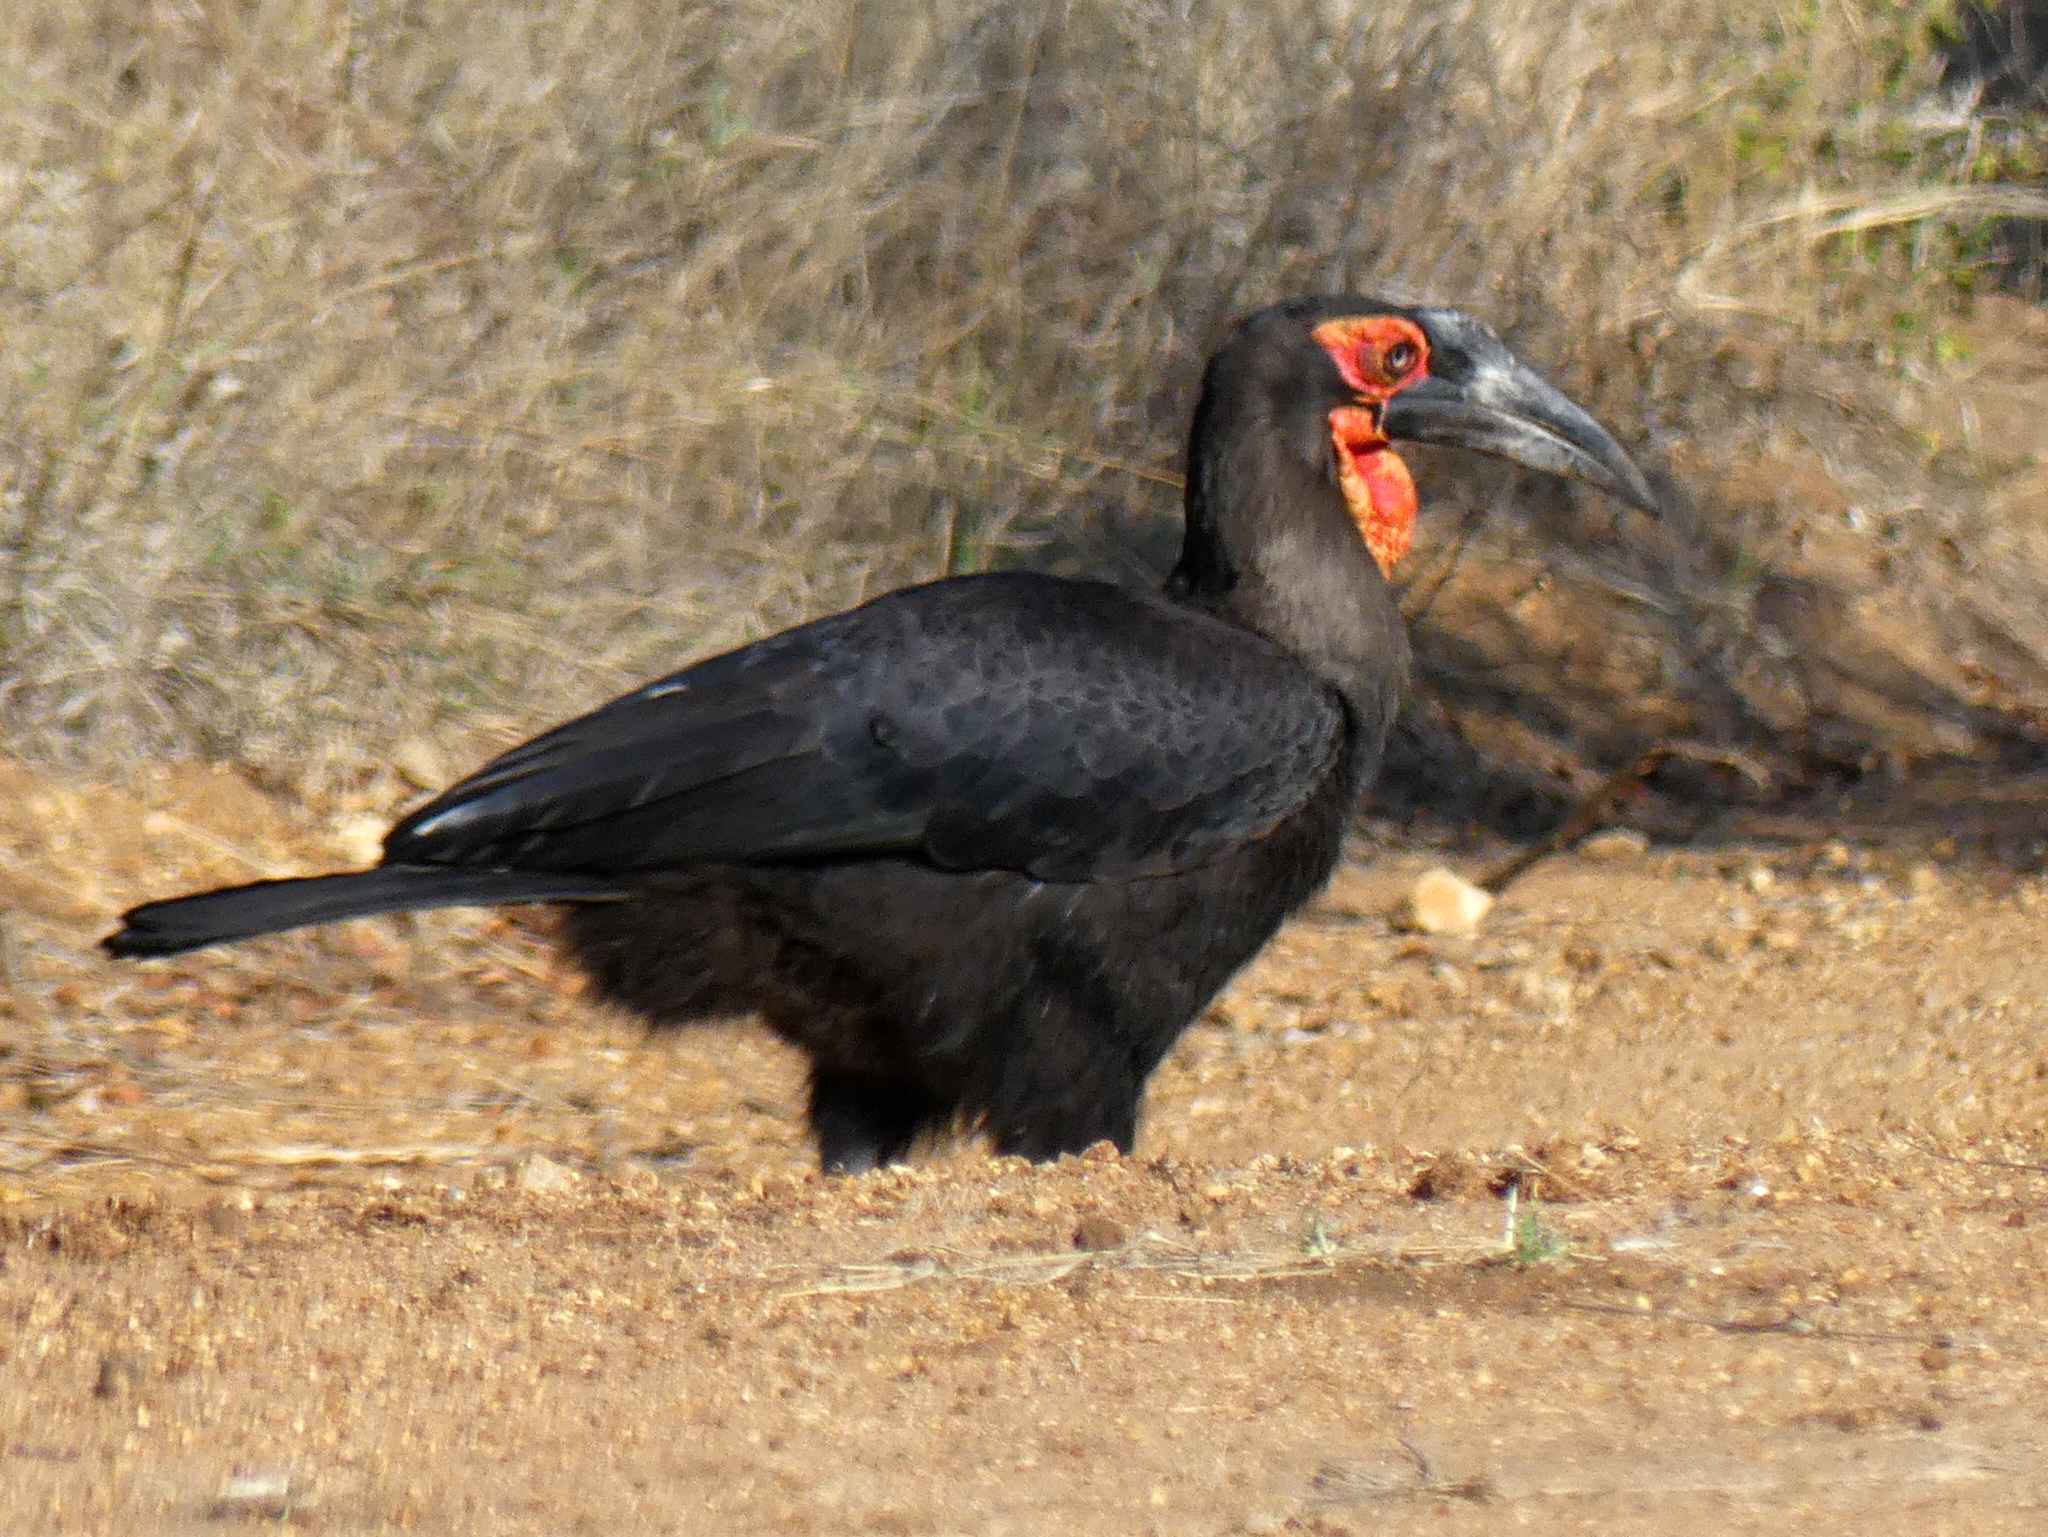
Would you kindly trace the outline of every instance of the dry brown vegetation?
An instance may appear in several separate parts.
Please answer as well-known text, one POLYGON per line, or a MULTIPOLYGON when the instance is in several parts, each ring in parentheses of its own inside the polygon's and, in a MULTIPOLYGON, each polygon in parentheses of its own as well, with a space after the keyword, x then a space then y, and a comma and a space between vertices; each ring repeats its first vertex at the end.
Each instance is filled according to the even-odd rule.
POLYGON ((140 751, 233 758, 297 790, 394 799, 363 767, 397 751, 415 779, 463 767, 489 731, 535 725, 709 648, 914 578, 1011 559, 1154 576, 1170 556, 1179 434, 1202 353, 1231 315, 1282 294, 1351 285, 1474 308, 1615 423, 1673 489, 1665 528, 1467 459, 1425 466, 1433 514, 1410 591, 1437 709, 1491 760, 1554 787, 1656 735, 1749 744, 1793 782, 1834 765, 2032 750, 2048 700, 2048 486, 2030 466, 2048 327, 2016 301, 1965 302, 1973 229, 2039 196, 1999 185, 1981 121, 1942 106, 1924 6, 1633 3, 1005 4, 341 0, 136 5, 17 0, 0 35, 0 667, 7 735, 24 751, 113 771, 140 751))

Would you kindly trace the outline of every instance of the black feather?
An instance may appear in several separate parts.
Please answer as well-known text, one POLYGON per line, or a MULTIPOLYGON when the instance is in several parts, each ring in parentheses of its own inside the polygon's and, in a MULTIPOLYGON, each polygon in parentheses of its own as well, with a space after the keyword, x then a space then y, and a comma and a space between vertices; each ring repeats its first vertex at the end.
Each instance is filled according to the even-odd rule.
POLYGON ((1125 880, 1191 869, 1291 815, 1334 763, 1345 732, 1341 703, 1285 653, 1227 624, 1156 598, 1101 585, 1017 573, 957 579, 892 593, 859 609, 797 628, 649 686, 511 752, 397 824, 385 843, 387 860, 627 873, 731 861, 816 860, 887 854, 917 856, 945 869, 1008 869, 1050 880, 1125 880))
POLYGON ((120 957, 161 957, 235 940, 353 918, 450 907, 564 901, 607 901, 629 895, 629 889, 603 879, 490 868, 453 869, 399 864, 358 872, 268 881, 139 906, 123 916, 124 928, 102 942, 109 952, 120 957))

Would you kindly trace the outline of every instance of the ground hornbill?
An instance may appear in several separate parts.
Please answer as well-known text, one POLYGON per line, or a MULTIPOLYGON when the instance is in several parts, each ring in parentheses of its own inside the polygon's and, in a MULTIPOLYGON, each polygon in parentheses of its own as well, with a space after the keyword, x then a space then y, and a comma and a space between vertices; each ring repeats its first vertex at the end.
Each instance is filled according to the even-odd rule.
POLYGON ((909 588, 694 665, 512 750, 395 825, 378 869, 239 887, 137 907, 106 948, 140 958, 344 918, 452 905, 566 903, 561 941, 603 994, 661 1026, 756 1012, 811 1057, 810 1121, 826 1168, 853 1172, 904 1156, 921 1134, 956 1121, 985 1124, 998 1149, 1042 1160, 1105 1139, 1130 1149, 1145 1079, 1186 1025, 1330 873, 1405 686, 1409 653, 1388 574, 1410 545, 1417 497, 1392 438, 1462 445, 1582 479, 1647 510, 1653 494, 1624 452, 1590 417, 1520 364, 1487 326, 1460 313, 1347 296, 1296 300, 1239 323, 1208 365, 1188 447, 1184 550, 1162 596, 1023 572, 960 577, 909 588))

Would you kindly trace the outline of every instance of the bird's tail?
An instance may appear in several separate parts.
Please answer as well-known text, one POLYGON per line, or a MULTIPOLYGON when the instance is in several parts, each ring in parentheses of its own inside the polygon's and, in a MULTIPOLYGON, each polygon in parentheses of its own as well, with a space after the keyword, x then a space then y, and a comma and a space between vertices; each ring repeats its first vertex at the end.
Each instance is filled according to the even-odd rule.
POLYGON ((594 877, 501 869, 399 864, 342 874, 261 882, 147 904, 124 914, 124 927, 101 942, 106 950, 118 957, 161 957, 220 943, 356 917, 439 908, 558 901, 606 901, 632 895, 626 887, 594 877))

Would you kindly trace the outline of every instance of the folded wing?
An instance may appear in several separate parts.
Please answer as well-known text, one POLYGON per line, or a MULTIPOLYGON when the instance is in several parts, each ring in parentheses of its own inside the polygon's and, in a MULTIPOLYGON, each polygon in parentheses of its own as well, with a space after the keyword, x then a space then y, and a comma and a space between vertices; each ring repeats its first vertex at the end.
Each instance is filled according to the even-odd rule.
POLYGON ((776 636, 659 681, 515 749, 398 824, 386 842, 386 861, 615 875, 711 863, 906 855, 954 869, 1011 869, 1049 880, 1125 880, 1190 868, 1268 830, 1307 800, 1343 750, 1341 704, 1277 646, 1249 645, 1243 631, 1157 599, 1098 584, 1008 574, 930 583, 776 636))

